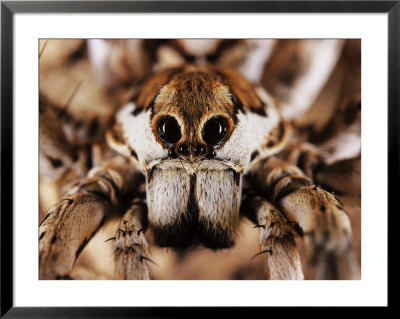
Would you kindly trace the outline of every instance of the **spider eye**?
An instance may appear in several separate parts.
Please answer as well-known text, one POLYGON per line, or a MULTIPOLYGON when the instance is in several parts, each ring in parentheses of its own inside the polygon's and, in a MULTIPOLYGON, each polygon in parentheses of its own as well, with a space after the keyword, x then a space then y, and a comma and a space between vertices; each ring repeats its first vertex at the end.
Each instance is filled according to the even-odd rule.
POLYGON ((220 116, 212 118, 205 123, 202 132, 202 137, 204 141, 208 144, 216 145, 222 142, 226 136, 228 132, 228 124, 227 120, 223 117, 220 116))
POLYGON ((164 142, 168 144, 174 144, 180 140, 181 138, 181 132, 180 127, 177 121, 174 117, 168 116, 164 116, 159 119, 159 120, 157 124, 157 133, 160 139, 164 142))

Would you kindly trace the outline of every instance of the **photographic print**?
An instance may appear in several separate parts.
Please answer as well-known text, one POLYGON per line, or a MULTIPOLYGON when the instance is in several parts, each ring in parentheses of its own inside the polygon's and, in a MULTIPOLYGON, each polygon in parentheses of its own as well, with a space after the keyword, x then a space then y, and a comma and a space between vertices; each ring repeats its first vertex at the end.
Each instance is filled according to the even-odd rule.
POLYGON ((313 279, 324 280, 361 280, 361 39, 40 39, 38 56, 39 70, 39 212, 38 220, 39 279, 114 279, 289 280, 313 279))

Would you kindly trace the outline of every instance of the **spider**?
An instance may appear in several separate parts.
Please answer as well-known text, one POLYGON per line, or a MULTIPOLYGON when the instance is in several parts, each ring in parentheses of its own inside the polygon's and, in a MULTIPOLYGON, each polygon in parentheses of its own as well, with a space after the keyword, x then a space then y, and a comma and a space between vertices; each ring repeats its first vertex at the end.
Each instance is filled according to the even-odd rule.
POLYGON ((360 62, 359 41, 322 40, 90 40, 74 51, 89 57, 96 77, 110 95, 117 96, 122 105, 101 120, 97 117, 79 120, 68 112, 68 103, 62 108, 41 92, 39 104, 40 126, 40 174, 56 181, 64 195, 41 220, 39 229, 40 279, 70 279, 74 263, 89 241, 109 220, 118 219, 119 223, 114 235, 107 240, 113 249, 116 279, 150 279, 153 261, 149 243, 173 249, 183 255, 197 246, 216 251, 229 249, 235 246, 242 218, 248 218, 259 232, 260 251, 254 256, 264 259, 267 279, 304 279, 304 265, 313 265, 316 279, 356 279, 359 275, 354 248, 351 221, 339 194, 358 194, 360 155, 360 62), (131 85, 122 95, 125 84, 131 85))

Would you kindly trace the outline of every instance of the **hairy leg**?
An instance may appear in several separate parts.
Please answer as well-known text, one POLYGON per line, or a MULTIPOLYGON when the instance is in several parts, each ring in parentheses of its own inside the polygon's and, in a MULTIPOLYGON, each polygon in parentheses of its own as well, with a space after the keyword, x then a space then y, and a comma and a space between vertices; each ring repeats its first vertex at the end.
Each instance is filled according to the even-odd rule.
POLYGON ((266 263, 268 279, 277 280, 284 280, 286 279, 299 280, 304 278, 302 270, 300 258, 294 238, 296 234, 295 228, 295 224, 291 223, 278 209, 266 200, 256 194, 249 192, 245 196, 241 211, 245 215, 257 225, 254 227, 260 228, 260 242, 261 252, 255 256, 266 253, 266 263))
POLYGON ((147 226, 147 206, 145 201, 135 200, 132 206, 125 214, 114 237, 110 238, 113 242, 115 268, 115 272, 118 279, 134 279, 138 280, 149 279, 149 270, 147 264, 148 261, 152 261, 148 258, 149 250, 148 245, 144 236, 144 231, 147 226))
POLYGON ((298 223, 303 233, 309 262, 316 265, 317 271, 317 279, 352 279, 357 276, 354 266, 354 256, 352 248, 352 237, 350 221, 339 199, 334 195, 312 184, 311 179, 304 174, 300 169, 276 157, 264 158, 254 163, 248 175, 253 187, 261 194, 275 204, 282 213, 290 220, 298 223))
POLYGON ((118 157, 111 161, 107 162, 101 167, 95 168, 89 172, 88 177, 81 182, 56 204, 52 207, 41 223, 39 229, 39 247, 40 279, 59 279, 68 278, 75 261, 84 247, 104 223, 109 214, 121 210, 120 204, 123 196, 130 196, 130 190, 137 190, 138 186, 143 182, 143 178, 133 165, 122 157, 118 157))

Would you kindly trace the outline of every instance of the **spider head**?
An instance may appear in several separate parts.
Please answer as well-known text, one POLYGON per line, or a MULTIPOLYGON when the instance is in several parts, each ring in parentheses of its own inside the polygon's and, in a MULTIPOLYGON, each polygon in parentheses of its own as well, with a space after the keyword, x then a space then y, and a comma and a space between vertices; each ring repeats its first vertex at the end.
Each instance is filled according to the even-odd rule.
POLYGON ((230 90, 221 80, 215 72, 207 72, 207 68, 189 66, 172 75, 168 82, 157 93, 151 104, 151 122, 152 132, 156 141, 168 152, 168 156, 173 159, 178 157, 182 160, 193 162, 202 159, 209 159, 215 157, 215 150, 223 147, 231 136, 237 122, 236 110, 230 90))
POLYGON ((162 246, 188 246, 194 243, 199 243, 211 248, 232 247, 238 224, 242 174, 250 159, 252 139, 246 113, 253 113, 264 119, 268 119, 265 103, 251 84, 236 72, 222 67, 199 65, 187 65, 157 73, 144 82, 137 94, 133 97, 131 103, 118 114, 116 127, 120 150, 123 147, 129 157, 134 149, 135 160, 146 174, 147 196, 149 219, 155 230, 155 242, 162 246))

